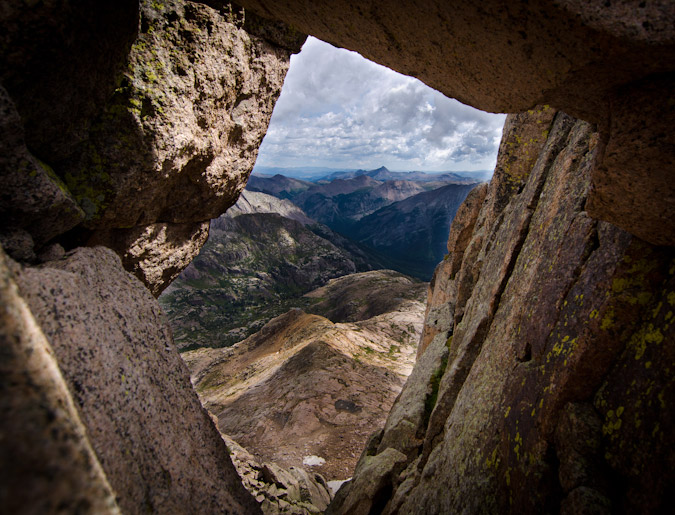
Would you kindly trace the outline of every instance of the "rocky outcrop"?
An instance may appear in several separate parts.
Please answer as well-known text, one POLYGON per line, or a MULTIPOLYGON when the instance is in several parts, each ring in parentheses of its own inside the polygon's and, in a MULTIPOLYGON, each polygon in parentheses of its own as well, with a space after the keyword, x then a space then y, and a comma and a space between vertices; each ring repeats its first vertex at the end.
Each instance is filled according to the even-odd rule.
MULTIPOLYGON (((235 202, 251 171, 286 72, 291 50, 298 51, 303 38, 276 39, 283 47, 246 31, 244 13, 225 9, 217 10, 198 3, 176 0, 161 2, 142 1, 139 14, 128 5, 109 21, 118 23, 120 16, 138 20, 138 34, 126 56, 117 48, 118 63, 101 72, 101 92, 97 110, 87 107, 86 112, 63 113, 64 134, 49 134, 50 140, 37 128, 35 106, 25 98, 24 79, 8 72, 2 77, 26 126, 25 138, 34 155, 23 146, 23 130, 16 114, 5 115, 8 132, 3 144, 13 151, 4 158, 3 174, 8 174, 7 200, 0 206, 14 230, 26 230, 39 248, 49 239, 60 238, 68 247, 74 244, 105 245, 119 252, 125 266, 158 294, 194 257, 205 240, 208 220, 219 215, 235 202)), ((8 25, 40 17, 17 9, 6 12, 8 25)), ((112 36, 103 44, 120 45, 119 39, 131 41, 133 31, 112 36)), ((4 111, 14 113, 11 99, 3 96, 4 111)), ((113 31, 102 18, 91 24, 113 31)), ((91 49, 70 48, 78 57, 91 49)), ((265 23, 252 15, 261 33, 265 23)), ((88 68, 77 75, 96 74, 88 68)), ((30 53, 25 59, 43 59, 30 53)), ((13 242, 10 231, 3 241, 13 242)), ((31 46, 22 51, 39 51, 31 46)), ((12 32, 9 39, 22 36, 12 32)))
MULTIPOLYGON (((673 140, 671 127, 675 116, 672 99, 675 67, 675 5, 667 0, 640 2, 520 0, 505 5, 500 0, 447 2, 431 0, 416 3, 414 7, 398 2, 340 0, 329 5, 315 5, 310 8, 301 0, 241 0, 241 4, 266 17, 277 19, 335 45, 360 52, 364 56, 404 74, 414 76, 448 96, 489 112, 522 112, 545 102, 599 126, 602 142, 607 144, 607 160, 592 173, 593 188, 589 193, 589 214, 613 223, 654 244, 675 244, 672 224, 665 230, 662 223, 675 217, 672 170, 673 140)), ((603 151, 597 156, 602 163, 603 151)))
MULTIPOLYGON (((98 247, 81 249, 42 267, 16 270, 16 279, 21 293, 53 349, 70 394, 77 405, 89 441, 115 494, 120 508, 125 512, 136 513, 148 510, 162 512, 221 512, 224 507, 236 513, 256 513, 259 507, 241 486, 221 438, 191 387, 188 373, 173 344, 169 328, 154 298, 139 281, 124 270, 118 257, 109 249, 98 247)), ((70 413, 69 420, 77 421, 70 413)))
POLYGON ((142 281, 154 296, 158 297, 165 288, 192 262, 208 239, 210 221, 184 224, 159 223, 135 227, 131 229, 99 229, 88 241, 89 246, 103 245, 116 251, 121 258, 124 267, 142 281))
POLYGON ((316 224, 316 221, 308 217, 301 209, 291 202, 287 200, 277 198, 260 192, 244 190, 235 204, 227 212, 225 216, 232 218, 243 214, 266 213, 275 213, 286 218, 298 221, 304 225, 316 224))
POLYGON ((424 328, 418 348, 418 356, 422 355, 435 336, 440 333, 446 333, 446 339, 454 321, 454 312, 450 312, 456 302, 456 288, 449 283, 455 280, 461 266, 465 252, 473 234, 476 221, 488 188, 486 183, 473 189, 460 206, 453 220, 447 244, 449 254, 444 259, 437 267, 430 283, 426 308, 424 328))
MULTIPOLYGON (((666 509, 675 480, 669 470, 674 456, 667 443, 674 430, 671 411, 675 390, 672 374, 675 335, 672 320, 675 257, 672 248, 654 247, 607 223, 594 221, 584 210, 599 147, 599 137, 592 125, 543 108, 508 120, 495 173, 454 280, 447 262, 440 265, 433 293, 449 303, 444 331, 435 334, 396 403, 369 460, 392 448, 406 455, 405 463, 382 469, 380 491, 387 494, 384 513, 485 512, 535 513, 550 510, 564 513, 595 512, 652 512, 666 509), (536 160, 523 148, 504 153, 505 143, 537 126, 545 137, 536 142, 536 160)), ((359 476, 344 486, 330 510, 346 514, 355 501, 373 495, 366 489, 359 496, 359 476), (351 505, 338 502, 349 497, 351 505)))
POLYGON ((245 449, 227 436, 223 435, 225 441, 236 469, 242 480, 244 486, 261 504, 261 509, 265 515, 287 514, 296 515, 306 515, 323 513, 327 507, 332 497, 327 482, 321 475, 298 467, 282 468, 273 463, 261 463, 245 449))
MULTIPOLYGON (((276 463, 284 468, 310 466, 331 480, 349 478, 368 435, 384 422, 387 412, 412 367, 422 323, 424 284, 399 284, 398 275, 390 271, 358 274, 357 279, 367 283, 368 279, 391 285, 393 289, 379 288, 379 296, 388 297, 396 287, 398 295, 394 302, 381 302, 360 292, 352 292, 353 300, 364 306, 363 316, 388 306, 385 312, 349 323, 334 323, 321 316, 308 314, 296 309, 272 320, 257 333, 232 347, 224 349, 200 349, 182 353, 192 373, 192 380, 204 404, 218 419, 218 428, 245 447, 261 461, 276 463)), ((349 276, 335 280, 330 291, 317 291, 324 299, 336 294, 344 299, 351 283, 349 276)))

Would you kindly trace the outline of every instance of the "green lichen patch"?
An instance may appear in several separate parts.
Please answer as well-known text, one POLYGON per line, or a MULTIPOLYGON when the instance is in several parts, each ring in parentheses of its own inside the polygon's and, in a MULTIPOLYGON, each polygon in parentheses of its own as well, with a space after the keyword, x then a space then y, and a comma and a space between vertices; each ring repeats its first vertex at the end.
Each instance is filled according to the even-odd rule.
MULTIPOLYGON (((428 424, 432 413, 437 403, 441 380, 447 367, 448 361, 448 356, 446 353, 443 357, 438 367, 431 376, 429 383, 428 392, 425 398, 423 423, 426 428, 428 424)), ((450 339, 447 341, 451 341, 451 337, 450 339)))

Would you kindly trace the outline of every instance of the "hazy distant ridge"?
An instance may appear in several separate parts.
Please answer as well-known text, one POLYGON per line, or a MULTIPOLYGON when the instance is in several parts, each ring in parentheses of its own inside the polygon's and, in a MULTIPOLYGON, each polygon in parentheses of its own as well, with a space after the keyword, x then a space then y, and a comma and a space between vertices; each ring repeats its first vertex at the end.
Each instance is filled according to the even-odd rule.
POLYGON ((253 176, 268 177, 278 174, 292 178, 301 179, 313 182, 324 180, 328 181, 338 178, 351 178, 361 175, 368 175, 379 180, 397 180, 436 181, 441 176, 454 176, 458 179, 464 179, 469 178, 478 181, 485 181, 491 178, 493 170, 461 171, 442 171, 434 172, 412 171, 391 171, 383 166, 374 170, 321 167, 286 167, 256 166, 253 172, 253 176))

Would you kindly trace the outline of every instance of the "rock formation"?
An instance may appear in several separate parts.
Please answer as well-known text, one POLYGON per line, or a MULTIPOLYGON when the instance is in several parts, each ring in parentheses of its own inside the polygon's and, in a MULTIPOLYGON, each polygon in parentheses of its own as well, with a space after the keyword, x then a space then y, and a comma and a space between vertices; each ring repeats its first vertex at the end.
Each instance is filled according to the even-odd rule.
POLYGON ((327 507, 332 497, 330 489, 325 479, 319 474, 297 467, 292 467, 285 469, 273 463, 260 462, 245 449, 230 438, 223 436, 237 471, 242 480, 244 486, 261 504, 261 509, 265 515, 287 514, 292 515, 305 515, 323 513, 327 507))
MULTIPOLYGON (((136 274, 157 295, 193 259, 207 238, 209 219, 216 217, 235 202, 251 171, 286 72, 290 53, 298 50, 304 38, 290 35, 270 41, 253 33, 269 33, 262 21, 229 8, 218 11, 200 4, 181 0, 155 2, 143 1, 139 13, 134 2, 124 2, 91 18, 67 20, 65 26, 89 22, 88 30, 73 29, 73 42, 56 33, 61 14, 54 21, 46 18, 54 13, 17 7, 3 12, 3 21, 10 29, 6 35, 5 48, 20 44, 31 23, 55 41, 50 56, 34 45, 17 46, 21 53, 3 56, 3 84, 12 97, 2 94, 3 128, 3 183, 7 184, 0 207, 6 220, 3 241, 14 242, 31 237, 38 250, 48 241, 56 239, 68 247, 79 244, 104 245, 118 251, 126 268, 136 274), (55 90, 42 91, 49 79, 40 77, 40 87, 29 81, 39 65, 54 60, 74 63, 73 77, 58 77, 69 83, 52 87, 69 87, 82 76, 96 92, 98 106, 67 110, 60 99, 40 113, 35 110, 55 90), (111 35, 96 47, 103 51, 110 45, 115 51, 97 64, 90 58, 93 37, 111 35), (47 130, 41 126, 57 116, 62 118, 47 130)), ((67 93, 65 102, 76 103, 73 95, 80 85, 67 93)), ((31 251, 15 243, 18 258, 31 251)))
POLYGON ((645 513, 667 511, 674 480, 671 468, 675 458, 668 437, 673 431, 675 328, 673 324, 675 257, 673 248, 653 246, 608 223, 591 219, 584 210, 599 149, 599 135, 591 125, 545 107, 508 118, 494 177, 484 193, 477 189, 452 226, 449 258, 438 267, 433 284, 422 353, 385 426, 361 458, 353 480, 339 491, 328 513, 366 513, 375 508, 386 513, 468 513, 612 512, 645 513), (526 139, 530 145, 512 146, 512 141, 526 139))
POLYGON ((498 170, 477 216, 461 217, 474 230, 468 242, 460 235, 432 290, 438 326, 382 432, 369 443, 353 480, 328 510, 423 512, 668 512, 673 482, 673 293, 675 228, 674 157, 675 4, 671 1, 498 0, 415 3, 339 0, 326 4, 292 0, 240 0, 271 22, 218 0, 199 3, 186 0, 102 2, 64 0, 60 2, 4 2, 0 11, 0 242, 14 262, 2 254, 0 332, 3 353, 0 494, 3 507, 15 512, 139 513, 149 508, 197 511, 255 513, 259 509, 240 484, 218 434, 198 404, 154 299, 108 249, 77 250, 88 242, 108 244, 156 295, 189 260, 203 240, 206 220, 233 204, 249 173, 291 54, 303 42, 296 29, 352 49, 478 108, 525 113, 508 119, 498 170), (444 289, 449 308, 442 312, 439 288, 444 289), (92 381, 97 371, 109 382, 92 381), (106 369, 107 356, 118 368, 106 369), (548 102, 554 109, 532 109, 548 102))
POLYGON ((154 298, 141 283, 122 268, 120 260, 111 250, 98 247, 79 249, 42 267, 15 268, 15 280, 35 319, 48 338, 68 388, 77 406, 90 442, 117 497, 117 502, 123 511, 133 513, 145 510, 163 512, 220 511, 224 505, 243 514, 258 508, 238 482, 224 444, 190 386, 188 372, 173 344, 169 327, 154 298))
POLYGON ((0 331, 2 359, 0 408, 3 441, 0 450, 0 503, 7 512, 54 513, 58 510, 74 512, 120 513, 111 487, 87 436, 86 431, 53 352, 48 342, 26 303, 21 297, 8 266, 10 262, 0 249, 0 331))

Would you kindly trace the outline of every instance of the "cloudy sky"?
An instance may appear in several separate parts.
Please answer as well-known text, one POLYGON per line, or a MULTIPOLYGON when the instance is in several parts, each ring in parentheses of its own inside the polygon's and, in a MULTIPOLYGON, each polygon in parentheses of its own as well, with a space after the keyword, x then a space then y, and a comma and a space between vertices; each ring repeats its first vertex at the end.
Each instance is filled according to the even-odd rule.
POLYGON ((301 52, 291 57, 291 65, 258 158, 258 165, 287 167, 296 166, 317 166, 372 169, 384 165, 393 170, 419 170, 432 171, 493 169, 505 115, 495 115, 476 110, 446 97, 413 78, 404 76, 369 61, 354 52, 336 48, 310 36, 301 52))

